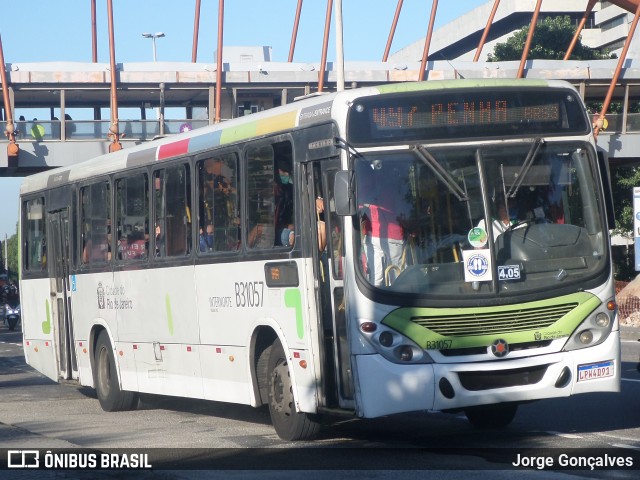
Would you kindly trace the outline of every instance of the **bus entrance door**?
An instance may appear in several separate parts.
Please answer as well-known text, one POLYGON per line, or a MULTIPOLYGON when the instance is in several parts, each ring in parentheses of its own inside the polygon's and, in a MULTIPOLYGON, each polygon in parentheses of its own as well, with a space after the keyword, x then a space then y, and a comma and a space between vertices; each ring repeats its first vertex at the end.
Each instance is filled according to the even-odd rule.
POLYGON ((312 207, 313 223, 323 224, 317 229, 318 247, 324 244, 324 248, 313 248, 317 256, 315 261, 318 290, 317 296, 318 310, 318 317, 321 324, 319 331, 323 333, 321 344, 324 348, 322 354, 322 394, 325 407, 350 410, 354 408, 352 375, 351 377, 350 350, 347 335, 342 269, 343 243, 342 235, 343 229, 342 219, 334 212, 333 187, 335 174, 341 168, 338 158, 314 163, 312 167, 313 173, 307 177, 311 179, 312 184, 308 186, 313 202, 312 207), (324 243, 319 239, 324 236, 324 243))
POLYGON ((70 250, 69 245, 69 214, 68 209, 49 212, 48 236, 49 242, 48 247, 50 290, 52 309, 53 329, 58 367, 58 376, 60 380, 67 380, 78 379, 78 370, 70 306, 69 263, 70 250))

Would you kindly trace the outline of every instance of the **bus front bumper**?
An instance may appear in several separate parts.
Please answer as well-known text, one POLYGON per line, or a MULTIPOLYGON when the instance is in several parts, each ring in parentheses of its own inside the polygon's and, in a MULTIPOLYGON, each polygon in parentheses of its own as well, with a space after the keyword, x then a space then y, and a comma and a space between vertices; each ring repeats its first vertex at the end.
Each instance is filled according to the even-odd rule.
POLYGON ((524 402, 548 398, 567 397, 574 394, 593 392, 616 392, 620 390, 620 340, 618 331, 613 331, 603 343, 593 347, 567 352, 561 352, 515 359, 506 358, 483 362, 443 364, 402 365, 389 362, 379 355, 362 355, 356 357, 359 386, 357 403, 359 416, 369 418, 398 413, 423 410, 438 411, 459 409, 472 406, 511 402, 524 402))

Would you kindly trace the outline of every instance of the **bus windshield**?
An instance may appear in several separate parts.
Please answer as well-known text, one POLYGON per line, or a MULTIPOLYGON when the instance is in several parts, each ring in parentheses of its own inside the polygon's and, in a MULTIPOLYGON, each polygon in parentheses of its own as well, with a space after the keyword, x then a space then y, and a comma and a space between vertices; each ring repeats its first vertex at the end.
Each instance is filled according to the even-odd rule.
POLYGON ((546 143, 538 140, 524 143, 429 149, 419 145, 409 150, 364 153, 355 159, 359 234, 358 253, 360 273, 372 285, 390 292, 449 297, 457 295, 520 295, 551 287, 582 284, 602 273, 609 266, 605 239, 606 229, 593 150, 583 142, 546 143))

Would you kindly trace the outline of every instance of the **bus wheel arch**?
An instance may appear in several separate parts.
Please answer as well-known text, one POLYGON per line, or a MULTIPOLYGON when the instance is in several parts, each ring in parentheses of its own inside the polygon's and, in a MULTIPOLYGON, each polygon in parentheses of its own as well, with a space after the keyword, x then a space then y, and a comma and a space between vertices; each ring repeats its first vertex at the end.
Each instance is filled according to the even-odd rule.
POLYGON ((138 396, 137 392, 125 391, 121 390, 112 346, 110 338, 106 329, 101 328, 94 331, 94 346, 92 358, 93 374, 94 385, 98 399, 103 410, 111 412, 119 411, 132 410, 136 408, 138 404, 138 396))

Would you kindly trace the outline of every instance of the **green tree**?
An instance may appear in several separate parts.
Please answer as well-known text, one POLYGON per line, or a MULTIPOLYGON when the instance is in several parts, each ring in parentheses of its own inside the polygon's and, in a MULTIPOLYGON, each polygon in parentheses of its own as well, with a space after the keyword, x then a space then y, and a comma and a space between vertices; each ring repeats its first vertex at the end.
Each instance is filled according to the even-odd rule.
POLYGON ((10 278, 17 283, 18 279, 19 266, 18 257, 18 236, 19 235, 15 234, 7 239, 7 266, 10 273, 10 278))
POLYGON ((612 184, 614 208, 616 212, 616 227, 613 232, 615 235, 619 235, 629 239, 633 238, 633 187, 640 185, 640 168, 633 166, 622 166, 611 169, 612 184))
MULTIPOLYGON (((570 17, 566 16, 544 18, 537 23, 527 59, 563 59, 574 35, 576 27, 572 23, 570 17)), ((499 43, 495 45, 493 54, 488 54, 488 61, 505 61, 520 60, 522 55, 530 27, 526 26, 507 39, 505 43, 499 43)), ((571 55, 571 60, 587 60, 615 58, 615 56, 583 45, 580 38, 571 55)))

